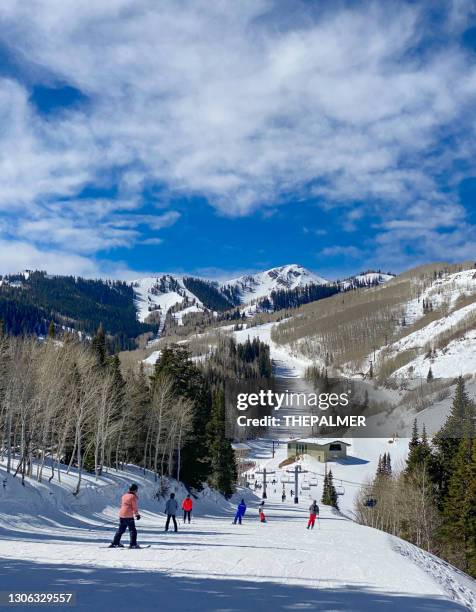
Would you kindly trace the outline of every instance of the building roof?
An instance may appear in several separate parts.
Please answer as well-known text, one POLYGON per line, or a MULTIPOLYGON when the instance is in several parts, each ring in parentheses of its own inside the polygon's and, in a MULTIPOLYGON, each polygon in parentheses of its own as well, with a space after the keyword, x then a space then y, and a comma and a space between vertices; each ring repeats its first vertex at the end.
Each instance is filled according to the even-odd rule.
POLYGON ((298 443, 312 444, 319 445, 323 446, 332 443, 339 443, 343 444, 347 446, 351 446, 352 445, 342 439, 320 438, 316 438, 311 437, 307 438, 297 438, 289 441, 288 444, 299 442, 298 443))

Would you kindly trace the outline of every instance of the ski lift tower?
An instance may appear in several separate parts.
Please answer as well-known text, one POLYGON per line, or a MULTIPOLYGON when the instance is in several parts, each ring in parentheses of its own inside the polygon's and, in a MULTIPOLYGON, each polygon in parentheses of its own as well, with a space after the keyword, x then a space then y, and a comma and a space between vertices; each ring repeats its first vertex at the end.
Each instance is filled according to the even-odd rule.
POLYGON ((263 476, 263 488, 262 499, 267 499, 267 491, 266 493, 267 485, 267 476, 276 472, 274 471, 269 471, 265 468, 264 467, 262 471, 257 471, 256 474, 264 475, 263 476))
POLYGON ((294 502, 295 504, 299 503, 298 493, 299 487, 299 475, 308 473, 308 471, 307 470, 303 470, 300 465, 296 465, 294 469, 292 470, 287 470, 288 473, 294 473, 295 490, 294 495, 294 502))

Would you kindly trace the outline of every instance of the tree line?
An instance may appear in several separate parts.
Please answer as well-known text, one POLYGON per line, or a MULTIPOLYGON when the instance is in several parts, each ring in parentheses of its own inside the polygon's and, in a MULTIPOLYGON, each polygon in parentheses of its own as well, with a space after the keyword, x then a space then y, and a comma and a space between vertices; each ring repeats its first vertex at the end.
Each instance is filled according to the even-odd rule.
POLYGON ((405 539, 447 560, 460 569, 476 577, 476 407, 466 392, 464 379, 459 377, 450 413, 444 425, 433 438, 429 439, 424 427, 420 432, 415 419, 405 470, 393 474, 388 456, 381 457, 375 478, 359 494, 356 506, 357 517, 361 523, 381 529, 405 539))
POLYGON ((59 341, 52 332, 43 343, 32 337, 16 337, 1 333, 0 341, 0 455, 8 471, 21 479, 24 484, 27 477, 60 481, 65 472, 76 474, 75 495, 80 492, 85 471, 99 475, 110 468, 123 469, 128 464, 135 464, 153 472, 158 482, 167 475, 179 479, 189 487, 200 489, 206 481, 227 496, 233 494, 236 478, 236 464, 230 441, 225 435, 225 408, 222 377, 216 369, 213 374, 193 362, 187 349, 179 345, 170 345, 163 348, 150 376, 141 365, 123 371, 118 355, 108 355, 104 330, 100 327, 91 342, 81 342, 73 335, 59 341))
POLYGON ((42 271, 35 271, 25 275, 12 275, 3 277, 0 286, 0 318, 4 323, 6 333, 14 335, 29 335, 46 336, 51 320, 58 330, 75 331, 92 336, 101 323, 108 335, 108 341, 116 351, 135 348, 135 338, 143 333, 156 330, 158 326, 138 322, 134 300, 134 290, 130 284, 120 281, 111 281, 68 276, 51 276, 42 271))

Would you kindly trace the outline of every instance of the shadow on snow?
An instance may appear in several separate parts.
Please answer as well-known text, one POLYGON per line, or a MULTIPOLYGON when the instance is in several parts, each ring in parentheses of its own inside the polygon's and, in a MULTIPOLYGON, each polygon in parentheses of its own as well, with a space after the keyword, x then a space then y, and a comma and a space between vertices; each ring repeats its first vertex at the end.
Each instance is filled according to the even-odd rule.
MULTIPOLYGON (((467 609, 457 603, 431 596, 378 592, 363 585, 346 585, 339 588, 311 588, 268 581, 254 582, 237 578, 223 579, 187 576, 179 577, 156 571, 148 572, 135 570, 74 565, 45 564, 6 559, 1 559, 0 590, 19 591, 66 592, 77 592, 77 608, 95 610, 103 609, 126 610, 155 610, 159 607, 182 610, 236 612, 260 610, 304 610, 368 612, 376 611, 435 612, 462 612, 467 609)), ((142 554, 137 551, 125 551, 120 554, 142 554)))

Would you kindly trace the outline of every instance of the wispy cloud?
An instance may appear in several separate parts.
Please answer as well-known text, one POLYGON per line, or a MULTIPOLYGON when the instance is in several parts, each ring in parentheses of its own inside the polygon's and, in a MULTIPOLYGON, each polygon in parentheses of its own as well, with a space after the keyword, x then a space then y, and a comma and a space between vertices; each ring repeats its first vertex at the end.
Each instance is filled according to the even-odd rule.
MULTIPOLYGON (((455 160, 442 143, 449 143, 470 168, 475 157, 474 106, 476 91, 476 67, 455 36, 473 19, 471 3, 459 1, 445 3, 440 26, 445 35, 445 45, 424 44, 436 26, 425 15, 425 3, 384 2, 338 3, 318 12, 305 3, 282 4, 266 0, 247 0, 238 3, 182 2, 158 3, 152 0, 111 0, 105 3, 77 3, 50 0, 48 10, 38 10, 37 2, 5 0, 0 7, 0 31, 5 44, 29 77, 0 79, 0 114, 3 128, 0 137, 0 210, 11 216, 0 234, 43 250, 57 249, 81 258, 108 249, 133 245, 142 238, 144 225, 158 232, 179 219, 174 210, 142 215, 144 187, 159 184, 172 196, 199 194, 224 215, 237 216, 274 208, 292 193, 318 198, 324 207, 343 207, 342 226, 351 232, 362 219, 371 219, 378 226, 381 254, 402 255, 405 242, 418 235, 422 256, 432 257, 436 235, 440 258, 468 253, 473 229, 465 219, 466 211, 442 182, 455 160), (51 84, 65 81, 83 93, 89 104, 42 116, 30 99, 29 85, 34 79, 51 84), (115 196, 86 202, 78 197, 88 184, 117 188, 115 196)), ((358 247, 345 247, 340 254, 357 257, 358 247)), ((144 243, 158 243, 160 236, 148 237, 144 243)))

